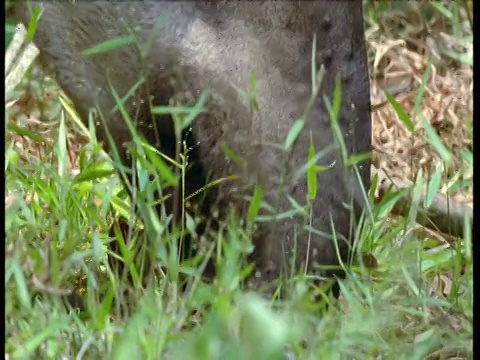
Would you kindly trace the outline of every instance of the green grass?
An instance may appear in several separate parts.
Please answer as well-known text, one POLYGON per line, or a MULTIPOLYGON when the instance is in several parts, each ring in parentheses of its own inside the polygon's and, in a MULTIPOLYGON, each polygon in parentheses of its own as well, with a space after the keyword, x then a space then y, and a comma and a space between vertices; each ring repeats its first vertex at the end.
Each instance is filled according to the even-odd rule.
MULTIPOLYGON (((58 128, 53 139, 31 131, 25 126, 7 125, 5 179, 7 198, 5 216, 6 355, 13 359, 102 358, 125 359, 281 359, 288 353, 296 359, 416 359, 450 357, 471 359, 473 296, 471 238, 457 239, 448 247, 443 240, 415 231, 411 220, 388 217, 396 195, 387 196, 372 208, 357 242, 358 249, 373 256, 379 265, 373 269, 358 265, 352 267, 346 280, 341 283, 342 299, 324 311, 311 299, 306 279, 300 277, 292 284, 292 297, 285 301, 271 301, 254 292, 242 289, 241 282, 251 269, 244 267, 243 258, 252 250, 249 240, 251 223, 258 211, 262 191, 259 187, 253 195, 246 224, 232 212, 220 225, 218 231, 209 233, 203 255, 179 264, 174 250, 181 234, 195 235, 199 219, 185 215, 185 227, 172 232, 167 229, 168 217, 160 217, 152 208, 154 190, 167 184, 181 181, 186 163, 178 162, 169 167, 170 160, 157 153, 137 137, 135 151, 138 162, 139 195, 136 199, 138 212, 132 215, 128 198, 119 177, 125 169, 113 173, 112 162, 96 143, 93 125, 88 128, 89 140, 79 151, 79 174, 68 173, 69 150, 67 146, 70 107, 66 102, 61 112, 56 106, 58 128), (134 278, 133 286, 114 273, 106 260, 110 225, 122 217, 134 225, 125 238, 117 232, 115 241, 120 242, 121 254, 134 278), (139 283, 139 258, 153 255, 170 270, 166 273, 158 271, 145 290, 139 283), (67 312, 61 298, 73 288, 85 300, 86 312, 67 312), (212 283, 202 282, 199 275, 207 257, 214 257, 218 272, 212 283), (37 152, 26 154, 15 144, 20 138, 37 152), (157 182, 148 181, 150 174, 156 175, 157 182), (127 313, 121 307, 132 305, 127 313), (186 280, 186 292, 180 291, 186 280)), ((449 162, 449 150, 434 133, 427 131, 426 140, 439 151, 444 162, 449 162)), ((173 109, 185 124, 191 123, 202 104, 202 97, 195 107, 173 109)), ((419 175, 416 186, 429 188, 429 199, 448 179, 433 178, 426 184, 419 175)), ((390 103, 406 126, 413 131, 413 125, 406 112, 390 97, 390 103)), ((461 172, 472 173, 471 153, 466 149, 461 172)), ((312 179, 309 183, 309 196, 315 197, 316 185, 312 179)), ((420 204, 414 203, 410 212, 412 219, 420 204)), ((294 140, 296 130, 292 129, 290 142, 294 140)))

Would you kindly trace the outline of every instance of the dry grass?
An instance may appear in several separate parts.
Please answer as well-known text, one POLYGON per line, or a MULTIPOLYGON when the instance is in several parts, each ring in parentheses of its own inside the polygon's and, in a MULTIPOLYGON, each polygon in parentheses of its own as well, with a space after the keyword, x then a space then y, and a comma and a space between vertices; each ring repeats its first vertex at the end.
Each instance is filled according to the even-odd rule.
MULTIPOLYGON (((432 64, 430 76, 426 84, 426 89, 421 107, 421 113, 437 132, 454 156, 453 164, 445 172, 445 178, 450 178, 463 167, 459 151, 466 148, 472 151, 473 86, 473 67, 451 58, 447 55, 449 49, 472 56, 473 52, 473 42, 462 44, 452 34, 443 18, 437 15, 426 21, 421 17, 420 4, 413 4, 409 12, 393 10, 383 16, 379 24, 371 24, 366 34, 369 47, 370 63, 373 128, 372 139, 374 151, 374 168, 414 182, 420 168, 428 178, 432 175, 436 164, 440 159, 436 151, 424 140, 420 116, 413 116, 415 100, 421 86, 428 64, 432 64), (397 101, 411 117, 417 130, 413 133, 409 131, 386 100, 385 91, 389 92, 395 96, 397 101)), ((471 28, 464 13, 464 22, 461 26, 463 36, 472 36, 471 28)), ((458 200, 472 203, 473 193, 458 195, 458 200)))
MULTIPOLYGON (((56 157, 53 151, 57 140, 62 108, 58 100, 62 92, 57 85, 53 83, 49 77, 45 76, 40 68, 35 67, 32 82, 36 85, 23 84, 27 87, 26 91, 22 91, 22 96, 17 98, 8 105, 9 122, 33 132, 41 137, 44 141, 40 142, 27 136, 22 136, 14 131, 6 133, 7 139, 13 142, 19 155, 19 161, 24 164, 41 162, 56 163, 56 157)), ((67 123, 67 146, 68 150, 67 169, 73 176, 79 172, 79 151, 89 140, 85 130, 73 125, 71 121, 67 123)))

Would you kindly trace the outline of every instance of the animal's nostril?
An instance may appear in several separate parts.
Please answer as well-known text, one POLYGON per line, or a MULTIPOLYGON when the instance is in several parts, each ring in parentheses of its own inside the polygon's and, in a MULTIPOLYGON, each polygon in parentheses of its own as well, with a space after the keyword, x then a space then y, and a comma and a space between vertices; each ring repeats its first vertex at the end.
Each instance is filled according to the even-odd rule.
POLYGON ((327 48, 328 49, 319 49, 316 54, 316 59, 317 65, 319 68, 322 64, 326 69, 330 67, 333 61, 334 56, 332 50, 327 48))
POLYGON ((329 15, 325 15, 323 19, 322 20, 320 25, 322 30, 326 33, 328 33, 332 27, 332 21, 329 15))
POLYGON ((296 121, 299 117, 300 116, 297 112, 293 112, 293 111, 289 113, 288 120, 289 118, 290 122, 292 122, 296 121))

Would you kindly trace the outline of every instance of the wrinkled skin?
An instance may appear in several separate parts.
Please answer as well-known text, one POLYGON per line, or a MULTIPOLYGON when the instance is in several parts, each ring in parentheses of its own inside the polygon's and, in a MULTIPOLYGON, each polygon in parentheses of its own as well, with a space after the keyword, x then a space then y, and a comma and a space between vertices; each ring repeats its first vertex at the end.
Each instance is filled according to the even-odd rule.
MULTIPOLYGON (((193 102, 205 87, 211 87, 213 94, 205 112, 194 121, 192 132, 196 142, 197 167, 187 175, 187 193, 193 192, 205 182, 205 176, 214 180, 233 174, 241 175, 238 180, 221 184, 215 193, 214 202, 223 206, 235 206, 240 212, 245 209, 241 195, 251 195, 256 183, 264 187, 264 200, 275 207, 282 174, 286 174, 279 204, 278 212, 291 210, 288 195, 300 204, 306 204, 307 192, 306 173, 296 176, 296 170, 306 163, 311 139, 317 152, 334 144, 329 118, 322 96, 333 97, 336 76, 342 81, 342 104, 339 121, 349 155, 370 151, 371 139, 370 96, 361 1, 195 2, 88 2, 76 1, 74 5, 65 1, 41 3, 44 8, 34 40, 40 51, 41 62, 52 68, 60 85, 73 101, 82 118, 87 121, 89 108, 94 106, 106 116, 115 105, 107 78, 122 97, 145 72, 140 65, 138 49, 131 45, 111 52, 86 58, 80 52, 100 42, 126 34, 126 24, 139 29, 137 36, 141 42, 147 41, 152 34, 157 17, 162 17, 146 62, 150 72, 147 81, 154 104, 167 104, 172 97, 193 102), (305 127, 288 157, 270 144, 283 144, 295 120, 303 114, 312 92, 311 61, 313 34, 316 34, 316 64, 325 66, 326 71, 318 99, 312 109, 305 127), (256 97, 260 110, 251 119, 248 101, 236 89, 249 90, 251 70, 256 73, 256 97), (226 156, 220 144, 225 144, 247 164, 246 172, 226 156)), ((321 234, 332 234, 332 221, 335 227, 342 257, 346 259, 348 246, 355 223, 363 206, 360 187, 369 188, 369 160, 358 165, 362 183, 343 166, 338 151, 331 151, 318 161, 319 165, 333 165, 331 169, 317 173, 318 193, 313 204, 311 226, 321 232, 307 232, 304 228, 305 220, 302 216, 260 224, 254 236, 255 248, 253 258, 264 280, 276 278, 284 271, 291 272, 290 261, 295 260, 296 268, 304 267, 308 252, 308 271, 315 272, 315 265, 339 264, 332 238, 321 234), (354 207, 347 206, 353 198, 354 207)), ((158 117, 155 124, 161 133, 160 140, 154 136, 153 123, 145 102, 147 90, 145 86, 127 106, 131 116, 137 119, 139 132, 168 155, 174 151, 173 133, 167 118, 158 117)), ((128 164, 128 158, 121 145, 130 140, 130 133, 118 112, 109 117, 109 128, 121 153, 122 160, 128 164)), ((25 22, 29 19, 24 3, 20 1, 16 7, 16 15, 25 22)), ((101 124, 96 135, 109 147, 101 124)))

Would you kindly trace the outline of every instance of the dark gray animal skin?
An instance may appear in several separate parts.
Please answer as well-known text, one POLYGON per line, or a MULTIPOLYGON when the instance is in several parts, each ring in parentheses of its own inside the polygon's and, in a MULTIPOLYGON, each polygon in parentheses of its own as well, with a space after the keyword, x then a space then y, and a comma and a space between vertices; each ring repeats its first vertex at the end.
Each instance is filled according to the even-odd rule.
MULTIPOLYGON (((334 144, 329 117, 322 96, 332 97, 336 77, 341 79, 343 94, 339 121, 349 154, 368 152, 371 148, 371 125, 369 83, 361 1, 195 1, 181 2, 139 1, 133 2, 63 1, 59 2, 33 2, 44 8, 34 40, 39 49, 42 63, 51 68, 64 91, 70 96, 82 118, 87 121, 89 109, 94 106, 106 116, 115 105, 108 80, 122 97, 148 69, 149 75, 146 84, 127 105, 131 115, 138 120, 138 131, 167 154, 174 152, 173 132, 167 118, 158 117, 154 121, 161 134, 157 140, 147 104, 147 92, 154 97, 153 103, 166 105, 171 99, 194 101, 207 86, 213 94, 204 113, 193 122, 192 134, 198 144, 195 150, 199 160, 195 171, 190 171, 187 180, 187 192, 192 192, 208 178, 216 179, 234 174, 241 175, 238 181, 221 183, 215 194, 214 202, 223 206, 222 213, 227 213, 226 207, 234 206, 240 213, 246 209, 243 195, 251 195, 256 183, 264 187, 264 200, 275 207, 282 174, 286 174, 278 211, 288 211, 292 206, 288 196, 300 204, 306 204, 307 192, 306 174, 295 176, 296 170, 307 162, 310 139, 314 141, 316 152, 334 144), (303 114, 312 92, 311 58, 313 34, 316 34, 316 64, 326 69, 319 96, 289 157, 272 144, 283 144, 295 120, 303 114), (161 20, 144 67, 140 61, 138 47, 131 45, 103 54, 87 57, 81 55, 81 51, 135 29, 140 43, 148 41, 159 16, 161 20), (249 90, 251 70, 256 74, 256 97, 260 111, 251 117, 248 100, 241 96, 238 89, 249 90), (220 144, 225 144, 248 164, 245 170, 226 156, 220 144)), ((343 165, 338 151, 331 151, 317 163, 333 167, 318 173, 318 194, 313 205, 311 226, 319 231, 310 233, 304 229, 305 220, 302 216, 260 224, 254 236, 255 251, 253 256, 263 280, 274 279, 284 270, 291 272, 289 261, 294 260, 297 268, 304 267, 308 252, 308 272, 315 272, 315 265, 339 264, 333 240, 321 233, 331 234, 333 221, 343 259, 347 258, 348 243, 363 205, 360 187, 370 187, 370 161, 359 164, 362 185, 343 165), (346 206, 353 197, 355 214, 346 206)), ((118 112, 109 116, 109 127, 124 162, 129 163, 122 144, 130 140, 130 133, 118 112)), ((25 23, 30 18, 24 2, 17 2, 15 13, 25 23)), ((109 148, 104 129, 101 124, 97 130, 98 138, 109 148)))

